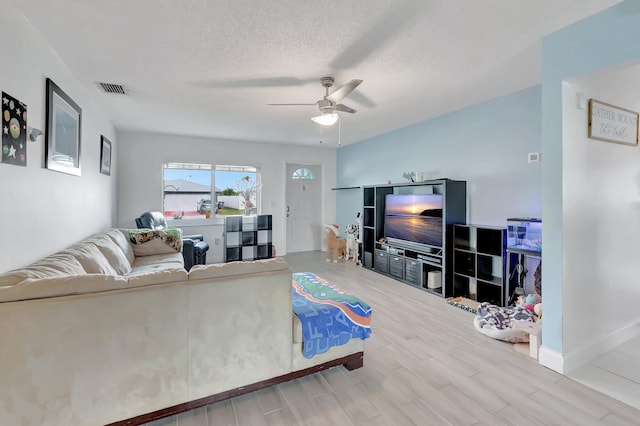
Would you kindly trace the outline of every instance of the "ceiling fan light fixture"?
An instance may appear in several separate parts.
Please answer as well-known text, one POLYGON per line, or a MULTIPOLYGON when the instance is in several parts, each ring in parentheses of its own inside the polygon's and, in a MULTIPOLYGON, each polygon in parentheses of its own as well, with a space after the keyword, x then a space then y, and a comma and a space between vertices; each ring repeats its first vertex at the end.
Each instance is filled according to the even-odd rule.
POLYGON ((324 113, 318 116, 312 117, 311 118, 313 121, 321 125, 328 126, 330 126, 334 124, 338 121, 339 117, 337 113, 333 112, 334 113, 324 113))

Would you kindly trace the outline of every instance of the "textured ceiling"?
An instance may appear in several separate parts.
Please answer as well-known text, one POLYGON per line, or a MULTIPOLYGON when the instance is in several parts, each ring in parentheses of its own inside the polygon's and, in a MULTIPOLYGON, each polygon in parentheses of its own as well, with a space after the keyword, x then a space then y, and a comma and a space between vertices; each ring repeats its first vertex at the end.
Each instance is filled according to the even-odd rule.
POLYGON ((267 103, 313 103, 325 95, 319 79, 324 76, 334 76, 337 88, 354 78, 365 80, 343 103, 359 111, 355 115, 341 113, 341 143, 351 143, 540 83, 540 43, 543 36, 620 2, 620 0, 340 0, 311 1, 291 0, 252 1, 248 0, 15 0, 14 4, 49 43, 98 103, 109 113, 116 128, 239 140, 317 145, 322 137, 325 146, 337 146, 338 126, 322 129, 308 118, 318 113, 317 106, 275 107, 267 103), (123 84, 129 92, 127 96, 101 93, 96 81, 123 84))

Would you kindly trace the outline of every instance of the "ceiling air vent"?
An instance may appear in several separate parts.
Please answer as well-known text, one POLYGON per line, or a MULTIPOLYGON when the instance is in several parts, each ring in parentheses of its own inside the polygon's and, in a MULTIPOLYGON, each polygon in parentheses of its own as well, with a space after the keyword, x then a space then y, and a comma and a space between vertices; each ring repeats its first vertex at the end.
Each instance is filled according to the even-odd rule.
POLYGON ((125 95, 126 93, 124 86, 117 84, 110 83, 98 82, 98 85, 101 87, 104 92, 112 94, 120 94, 125 95))

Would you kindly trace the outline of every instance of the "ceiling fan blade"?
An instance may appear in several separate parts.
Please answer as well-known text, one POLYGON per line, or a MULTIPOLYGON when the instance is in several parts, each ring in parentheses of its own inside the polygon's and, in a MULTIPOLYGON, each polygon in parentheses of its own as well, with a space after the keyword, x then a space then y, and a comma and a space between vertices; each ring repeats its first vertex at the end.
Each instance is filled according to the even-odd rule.
POLYGON ((350 113, 354 113, 358 112, 356 110, 346 106, 342 104, 337 104, 336 106, 335 104, 334 110, 339 111, 350 113))
POLYGON ((347 48, 343 51, 333 60, 329 64, 330 68, 337 71, 341 71, 355 68, 363 62, 369 59, 395 39, 398 34, 412 27, 423 16, 422 11, 425 7, 429 7, 432 2, 420 1, 408 1, 404 2, 393 2, 393 5, 384 13, 382 13, 377 21, 371 22, 371 26, 367 29, 347 48))
POLYGON ((368 108, 372 108, 376 106, 376 103, 374 102, 366 96, 360 91, 353 91, 349 96, 350 103, 352 101, 353 101, 363 106, 368 108))
POLYGON ((274 104, 276 103, 271 103, 266 105, 271 106, 313 106, 317 104, 315 103, 310 104, 306 103, 305 104, 299 103, 282 103, 274 104))
POLYGON ((294 77, 270 77, 268 78, 262 78, 230 80, 209 80, 188 82, 189 84, 196 87, 209 88, 251 88, 296 86, 300 86, 310 82, 313 80, 305 80, 294 77))
POLYGON ((337 104, 356 88, 359 85, 363 82, 363 80, 355 79, 348 83, 333 92, 326 98, 330 100, 337 104))

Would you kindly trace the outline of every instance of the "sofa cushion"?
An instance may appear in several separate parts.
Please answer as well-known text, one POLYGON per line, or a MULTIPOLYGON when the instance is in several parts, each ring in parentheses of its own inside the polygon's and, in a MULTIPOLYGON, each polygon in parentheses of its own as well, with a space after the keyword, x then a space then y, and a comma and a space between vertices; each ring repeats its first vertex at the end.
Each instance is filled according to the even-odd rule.
POLYGON ((55 277, 70 275, 85 275, 86 273, 84 269, 74 256, 58 253, 39 260, 32 264, 25 267, 16 269, 0 275, 0 287, 16 285, 26 279, 30 278, 35 279, 55 277))
POLYGON ((7 273, 0 275, 0 287, 4 287, 13 286, 18 284, 26 279, 32 278, 33 279, 44 279, 54 277, 68 276, 65 273, 57 269, 45 266, 35 266, 31 265, 26 267, 7 272, 7 273))
POLYGON ((123 229, 112 229, 105 234, 113 239, 113 240, 120 248, 123 252, 127 258, 130 264, 132 265, 135 259, 135 255, 132 247, 128 239, 128 234, 129 230, 123 229))
POLYGON ((80 294, 93 293, 127 288, 128 282, 126 278, 115 275, 86 274, 74 276, 59 276, 43 278, 29 277, 18 284, 13 286, 0 287, 0 303, 5 302, 53 297, 80 294))
POLYGON ((160 254, 147 256, 137 257, 132 264, 132 268, 136 269, 135 268, 146 265, 152 265, 164 263, 165 264, 171 263, 174 267, 183 268, 184 266, 184 259, 181 253, 172 253, 170 254, 160 254))
POLYGON ((173 263, 155 263, 157 264, 141 265, 134 265, 130 274, 128 277, 129 287, 138 287, 159 284, 185 281, 188 279, 187 272, 182 266, 177 266, 173 263))
POLYGON ((216 264, 194 265, 189 272, 189 280, 206 279, 248 274, 263 272, 268 272, 284 270, 289 268, 288 264, 281 257, 261 260, 233 262, 216 264))
POLYGON ((111 275, 118 275, 116 271, 95 244, 88 242, 81 242, 65 250, 61 253, 73 255, 79 262, 87 273, 111 275))
POLYGON ((108 236, 104 234, 99 234, 89 239, 88 241, 94 243, 109 262, 118 274, 124 276, 129 274, 131 270, 131 264, 126 256, 117 244, 108 236))
POLYGON ((66 275, 82 275, 87 274, 79 261, 74 256, 60 252, 55 254, 48 256, 33 263, 28 267, 38 267, 43 266, 57 270, 66 275))
POLYGON ((19 283, 24 280, 29 276, 23 272, 23 268, 18 270, 12 270, 0 275, 0 289, 6 287, 13 286, 19 283))

